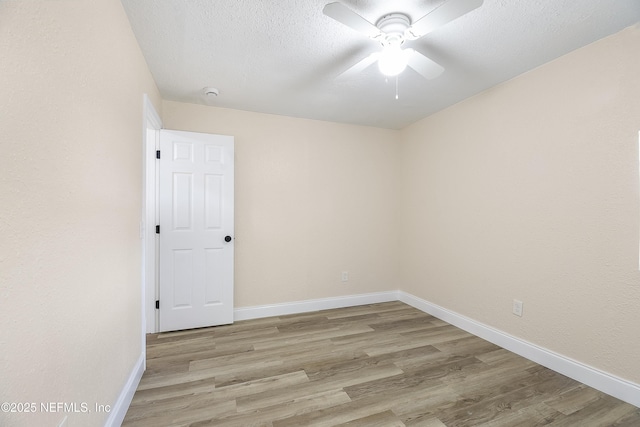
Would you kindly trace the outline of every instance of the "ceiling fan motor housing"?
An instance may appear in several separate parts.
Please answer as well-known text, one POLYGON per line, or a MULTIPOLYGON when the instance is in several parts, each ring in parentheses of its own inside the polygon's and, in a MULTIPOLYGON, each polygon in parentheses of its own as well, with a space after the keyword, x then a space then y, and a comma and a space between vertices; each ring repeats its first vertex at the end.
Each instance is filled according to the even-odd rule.
POLYGON ((377 23, 376 26, 383 34, 381 42, 384 46, 392 44, 401 45, 405 40, 404 36, 405 32, 411 25, 410 19, 405 15, 401 13, 392 13, 382 17, 377 23))

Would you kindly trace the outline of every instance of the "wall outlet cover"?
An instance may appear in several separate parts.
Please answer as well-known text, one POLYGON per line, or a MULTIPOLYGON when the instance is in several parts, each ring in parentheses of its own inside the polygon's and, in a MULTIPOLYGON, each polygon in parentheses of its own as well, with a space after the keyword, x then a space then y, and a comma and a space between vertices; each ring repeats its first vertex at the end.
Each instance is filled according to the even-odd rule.
POLYGON ((520 317, 523 315, 523 302, 519 300, 515 299, 513 301, 513 314, 520 317))

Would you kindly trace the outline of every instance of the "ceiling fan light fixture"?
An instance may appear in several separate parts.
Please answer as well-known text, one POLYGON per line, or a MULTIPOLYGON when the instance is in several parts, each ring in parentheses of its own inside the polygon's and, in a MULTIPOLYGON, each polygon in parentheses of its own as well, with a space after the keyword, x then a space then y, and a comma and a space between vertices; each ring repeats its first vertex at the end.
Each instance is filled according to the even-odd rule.
POLYGON ((389 44, 384 47, 378 60, 378 66, 381 73, 386 76, 395 76, 403 72, 407 65, 408 60, 406 52, 401 49, 399 44, 389 44))

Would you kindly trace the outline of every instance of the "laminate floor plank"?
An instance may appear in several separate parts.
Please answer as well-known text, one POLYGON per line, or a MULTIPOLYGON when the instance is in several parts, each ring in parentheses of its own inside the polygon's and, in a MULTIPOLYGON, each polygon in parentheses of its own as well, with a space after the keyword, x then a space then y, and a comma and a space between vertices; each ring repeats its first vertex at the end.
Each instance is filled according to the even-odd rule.
POLYGON ((428 418, 422 419, 414 421, 409 424, 405 423, 406 427, 446 427, 440 420, 434 417, 430 417, 428 418))
POLYGON ((383 316, 388 315, 395 318, 400 313, 406 313, 413 310, 410 306, 398 301, 384 303, 356 306, 338 309, 322 310, 318 312, 323 314, 332 319, 339 319, 359 315, 374 314, 377 316, 383 316))
POLYGON ((640 409, 598 391, 512 353, 398 301, 236 322, 232 325, 147 335, 147 367, 126 415, 123 426, 152 427, 307 427, 490 427, 517 426, 590 427, 607 426, 640 427, 640 409))
POLYGON ((225 416, 219 417, 201 425, 226 427, 262 425, 266 421, 271 425, 281 419, 292 418, 310 412, 319 411, 336 406, 349 401, 349 397, 343 391, 336 389, 307 395, 299 396, 273 405, 256 408, 248 407, 244 406, 238 409, 234 414, 227 412, 225 416))
POLYGON ((632 425, 640 426, 640 410, 632 405, 622 402, 610 396, 602 394, 600 398, 561 420, 555 421, 549 425, 553 427, 561 427, 577 425, 583 420, 589 420, 589 425, 595 427, 616 426, 625 423, 632 425))
POLYGON ((366 396, 327 410, 317 411, 294 417, 274 422, 274 427, 293 427, 302 426, 329 427, 347 423, 375 414, 390 410, 396 413, 396 409, 409 402, 418 402, 422 405, 438 407, 447 406, 439 392, 448 395, 442 386, 434 385, 428 390, 413 390, 405 389, 402 393, 386 394, 384 399, 380 399, 380 396, 366 396))
POLYGON ((451 427, 472 425, 481 425, 492 422, 499 418, 506 422, 510 415, 525 408, 541 403, 546 400, 549 393, 553 393, 573 385, 574 381, 560 375, 531 377, 524 381, 519 381, 513 388, 503 388, 501 393, 493 395, 481 395, 476 398, 477 402, 470 403, 462 399, 463 404, 456 408, 452 408, 439 415, 442 422, 451 427))
POLYGON ((485 427, 510 427, 545 426, 559 419, 565 418, 566 416, 543 404, 531 406, 524 409, 516 411, 504 411, 494 420, 485 422, 477 426, 485 427))
POLYGON ((178 398, 187 395, 194 395, 196 394, 210 392, 216 389, 215 378, 210 377, 198 380, 185 382, 173 385, 137 390, 131 402, 130 408, 134 408, 140 406, 144 406, 160 400, 178 398))
POLYGON ((221 400, 212 393, 204 393, 170 399, 164 399, 156 401, 152 404, 130 408, 125 419, 124 425, 158 427, 188 425, 208 417, 218 418, 230 414, 236 413, 236 406, 234 400, 221 400))
POLYGON ((430 389, 428 393, 407 393, 403 395, 404 399, 400 400, 393 405, 393 412, 401 418, 407 427, 434 426, 443 426, 442 422, 438 419, 436 415, 441 413, 448 408, 454 405, 461 397, 445 384, 441 384, 430 389))
POLYGON ((383 412, 371 415, 359 419, 336 425, 339 427, 407 427, 391 410, 388 410, 383 412))
POLYGON ((356 326, 340 327, 330 327, 321 332, 314 333, 310 333, 303 331, 298 331, 294 333, 283 333, 279 340, 276 341, 262 338, 254 344, 254 348, 259 349, 279 348, 299 345, 321 339, 340 337, 372 332, 373 331, 370 327, 355 325, 356 326))
POLYGON ((433 344, 435 348, 441 351, 453 354, 476 355, 483 355, 500 349, 500 347, 494 344, 474 336, 468 336, 453 340, 446 341, 433 344))
POLYGON ((250 407, 271 406, 276 402, 286 402, 295 399, 296 397, 317 392, 325 392, 337 389, 343 390, 349 386, 369 381, 375 381, 391 377, 402 374, 401 370, 391 365, 382 367, 378 366, 364 368, 358 372, 337 373, 330 378, 325 378, 320 381, 311 381, 310 383, 297 385, 281 390, 258 393, 238 399, 238 405, 245 407, 250 407))
POLYGON ((197 353, 203 351, 211 351, 217 348, 215 340, 210 337, 198 337, 200 338, 188 339, 182 339, 178 341, 169 341, 162 343, 158 343, 151 345, 147 344, 147 361, 153 361, 157 359, 162 359, 164 360, 172 356, 183 356, 189 353, 197 353))

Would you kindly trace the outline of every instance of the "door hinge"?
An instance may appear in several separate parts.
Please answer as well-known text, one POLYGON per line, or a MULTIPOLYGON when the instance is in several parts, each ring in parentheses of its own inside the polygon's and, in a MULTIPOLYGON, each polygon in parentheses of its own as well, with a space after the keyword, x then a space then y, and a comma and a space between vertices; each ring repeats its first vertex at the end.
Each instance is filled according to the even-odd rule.
POLYGON ((159 309, 160 305, 159 304, 159 300, 156 300, 155 303, 155 308, 158 309, 159 309))
POLYGON ((161 155, 160 150, 157 150, 156 153, 156 159, 160 159, 161 157, 161 155))
POLYGON ((160 225, 156 225, 156 234, 160 234, 160 225))

